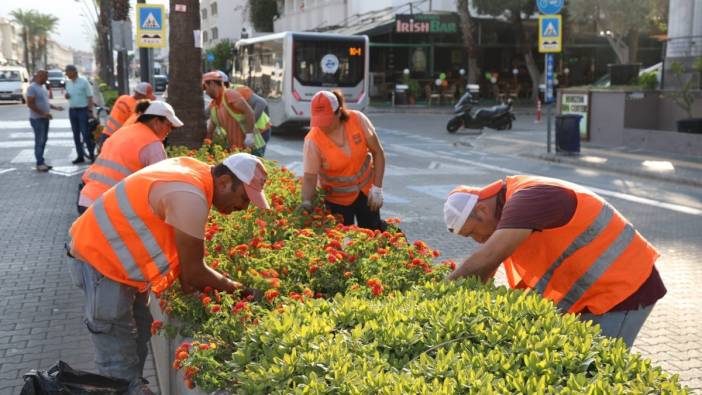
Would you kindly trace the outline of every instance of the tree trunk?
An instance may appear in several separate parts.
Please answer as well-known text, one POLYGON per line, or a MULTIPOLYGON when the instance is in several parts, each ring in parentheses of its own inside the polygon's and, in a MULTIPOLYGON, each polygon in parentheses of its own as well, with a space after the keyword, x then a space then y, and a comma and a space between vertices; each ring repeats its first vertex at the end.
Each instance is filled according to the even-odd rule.
POLYGON ((477 63, 478 48, 475 38, 475 27, 470 12, 468 0, 457 0, 456 5, 458 10, 461 26, 462 36, 468 55, 468 62, 467 81, 469 84, 473 84, 477 83, 478 70, 477 63))
MULTIPOLYGON (((117 52, 117 82, 119 94, 122 95, 129 94, 128 67, 125 63, 127 62, 127 50, 122 49, 117 52)), ((124 21, 128 19, 130 6, 128 0, 112 0, 112 21, 124 21)))
POLYGON ((187 7, 187 12, 171 12, 169 16, 169 49, 170 77, 168 87, 168 101, 173 107, 177 115, 184 123, 183 127, 175 131, 169 136, 169 140, 172 144, 185 145, 192 148, 199 147, 205 135, 205 120, 203 94, 201 87, 202 67, 201 63, 202 55, 202 49, 195 47, 193 31, 200 30, 200 11, 199 0, 170 0, 170 9, 174 11, 176 3, 183 4, 187 7))
POLYGON ((99 5, 100 7, 100 13, 98 23, 98 30, 102 52, 102 62, 99 73, 102 80, 111 87, 114 87, 114 65, 111 44, 110 46, 111 9, 111 0, 101 0, 99 5))
POLYGON ((526 67, 529 73, 533 87, 531 96, 533 101, 536 102, 539 97, 539 86, 542 79, 542 75, 535 61, 532 48, 533 37, 526 31, 524 24, 519 13, 516 13, 514 24, 516 30, 515 32, 520 51, 524 57, 526 67))
MULTIPOLYGON (((23 40, 24 50, 23 56, 24 60, 24 63, 25 67, 29 68, 30 64, 29 58, 30 54, 30 50, 28 34, 27 29, 26 27, 23 27, 22 40, 23 40)), ((34 69, 30 69, 30 73, 34 73, 34 69)))
POLYGON ((616 37, 606 37, 617 58, 618 64, 629 64, 629 53, 630 49, 623 39, 616 37))
POLYGON ((628 63, 637 63, 638 61, 639 44, 640 38, 640 33, 638 29, 632 29, 629 34, 628 39, 628 63))

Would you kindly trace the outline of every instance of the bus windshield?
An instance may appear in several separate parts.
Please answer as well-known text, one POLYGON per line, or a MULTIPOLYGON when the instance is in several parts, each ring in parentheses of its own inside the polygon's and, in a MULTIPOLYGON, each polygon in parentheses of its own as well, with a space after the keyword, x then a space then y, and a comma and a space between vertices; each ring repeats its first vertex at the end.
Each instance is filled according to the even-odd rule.
POLYGON ((364 79, 365 40, 358 40, 313 39, 296 37, 294 41, 294 53, 293 61, 295 78, 302 84, 307 86, 354 87, 364 79))

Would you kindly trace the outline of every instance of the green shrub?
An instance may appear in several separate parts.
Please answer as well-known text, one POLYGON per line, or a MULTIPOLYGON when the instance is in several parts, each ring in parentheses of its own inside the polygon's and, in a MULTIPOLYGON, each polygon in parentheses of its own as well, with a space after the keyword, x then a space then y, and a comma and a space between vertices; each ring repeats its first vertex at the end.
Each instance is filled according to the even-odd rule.
POLYGON ((655 90, 658 85, 658 80, 656 72, 648 72, 641 74, 638 78, 637 84, 643 89, 648 90, 655 90))
POLYGON ((665 393, 669 394, 688 393, 679 385, 677 376, 670 376, 637 355, 630 354, 622 341, 602 337, 597 327, 581 322, 575 315, 561 315, 550 302, 536 295, 481 284, 472 279, 461 283, 426 283, 404 293, 395 292, 384 298, 370 299, 352 294, 339 295, 330 301, 321 299, 287 305, 284 312, 270 312, 257 326, 250 328, 236 344, 236 352, 223 354, 216 342, 193 343, 186 370, 197 385, 206 390, 226 389, 235 393, 390 394, 458 394, 559 393, 564 394, 665 393))
POLYGON ((102 92, 105 105, 107 108, 111 108, 114 104, 119 95, 118 91, 114 89, 107 89, 103 91, 102 92))

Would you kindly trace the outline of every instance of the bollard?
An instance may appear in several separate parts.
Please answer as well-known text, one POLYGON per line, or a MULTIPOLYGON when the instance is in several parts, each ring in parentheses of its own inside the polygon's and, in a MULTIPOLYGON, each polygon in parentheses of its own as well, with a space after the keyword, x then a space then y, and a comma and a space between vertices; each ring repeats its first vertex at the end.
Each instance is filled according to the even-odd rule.
POLYGON ((537 105, 536 118, 535 123, 541 123, 542 113, 542 104, 540 99, 537 99, 537 105))

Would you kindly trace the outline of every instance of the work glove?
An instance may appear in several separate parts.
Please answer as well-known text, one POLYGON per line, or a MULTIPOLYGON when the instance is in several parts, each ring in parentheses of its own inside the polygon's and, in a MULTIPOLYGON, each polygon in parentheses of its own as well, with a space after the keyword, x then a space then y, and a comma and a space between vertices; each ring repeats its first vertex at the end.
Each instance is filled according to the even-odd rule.
POLYGON ((368 201, 368 205, 371 211, 378 211, 382 207, 383 203, 383 195, 382 188, 373 185, 369 192, 368 201))
POLYGON ((295 211, 297 215, 304 215, 304 213, 308 213, 308 214, 312 212, 314 207, 313 206, 312 202, 308 201, 303 201, 296 209, 295 211))
POLYGON ((254 147, 255 143, 255 141, 253 133, 247 133, 245 136, 245 138, 244 143, 245 147, 250 148, 254 147))

